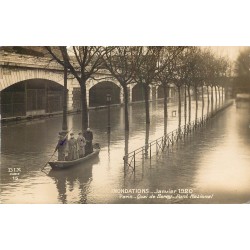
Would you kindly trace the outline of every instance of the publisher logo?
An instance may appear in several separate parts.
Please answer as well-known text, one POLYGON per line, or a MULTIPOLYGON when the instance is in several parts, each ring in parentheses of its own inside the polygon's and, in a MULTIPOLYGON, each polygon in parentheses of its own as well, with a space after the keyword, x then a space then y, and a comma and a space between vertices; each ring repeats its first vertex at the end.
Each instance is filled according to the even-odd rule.
POLYGON ((8 168, 7 170, 9 174, 12 178, 14 180, 18 180, 19 176, 21 172, 21 168, 8 168))

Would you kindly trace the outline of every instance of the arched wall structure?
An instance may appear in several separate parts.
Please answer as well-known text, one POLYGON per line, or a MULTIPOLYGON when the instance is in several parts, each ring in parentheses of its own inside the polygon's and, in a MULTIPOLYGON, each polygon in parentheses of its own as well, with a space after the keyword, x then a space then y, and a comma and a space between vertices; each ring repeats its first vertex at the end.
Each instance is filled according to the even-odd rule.
POLYGON ((1 68, 0 71, 0 79, 2 75, 2 80, 0 86, 0 91, 18 82, 34 79, 40 79, 49 80, 57 83, 63 86, 63 76, 62 72, 50 71, 52 72, 42 69, 27 69, 21 68, 15 69, 5 68, 1 68))
MULTIPOLYGON (((132 92, 132 97, 131 101, 134 102, 143 101, 145 99, 144 94, 144 89, 142 85, 142 84, 137 83, 139 84, 137 84, 133 85, 132 92)), ((148 86, 148 88, 149 100, 153 100, 155 95, 155 91, 157 90, 153 89, 156 87, 148 86)))
MULTIPOLYGON (((95 106, 99 103, 98 102, 102 105, 106 105, 106 101, 105 102, 104 99, 104 95, 106 100, 106 96, 107 92, 105 89, 102 94, 101 89, 102 89, 101 84, 105 84, 106 83, 106 86, 111 88, 111 93, 112 103, 123 103, 123 90, 121 86, 117 80, 107 75, 104 77, 100 75, 96 75, 95 79, 89 79, 86 83, 87 106, 91 107, 95 106), (93 99, 98 96, 100 97, 100 101, 96 100, 93 99)), ((72 105, 73 109, 81 109, 81 96, 80 87, 77 81, 74 80, 71 85, 72 87, 72 105)))
MULTIPOLYGON (((105 77, 99 75, 94 79, 89 79, 87 83, 87 95, 88 105, 90 100, 89 95, 91 89, 98 84, 100 86, 99 84, 103 83, 105 84, 109 83, 110 84, 105 86, 112 88, 110 89, 117 89, 117 91, 119 87, 120 91, 119 93, 120 97, 120 103, 123 103, 123 89, 117 80, 109 75, 105 75, 105 77)), ((117 98, 117 96, 115 100, 119 99, 117 98)), ((106 97, 105 93, 104 94, 106 97)))
MULTIPOLYGON (((40 63, 37 58, 25 57, 17 55, 3 55, 0 59, 0 89, 1 93, 5 93, 9 92, 11 86, 17 87, 17 85, 22 86, 18 83, 24 82, 28 83, 30 80, 36 86, 35 82, 43 81, 48 83, 50 86, 52 82, 59 86, 63 86, 64 82, 63 71, 61 67, 50 65, 40 63)), ((103 70, 97 73, 96 73, 93 79, 89 79, 86 84, 87 104, 88 106, 105 105, 105 98, 107 92, 101 84, 103 84, 112 89, 112 103, 123 103, 124 98, 123 89, 117 80, 109 74, 109 72, 103 70), (98 100, 93 100, 97 98, 98 100)), ((78 81, 74 78, 69 77, 67 82, 68 96, 67 106, 69 111, 79 109, 81 105, 80 87, 78 81)), ((129 102, 138 101, 143 101, 144 99, 142 87, 135 83, 131 83, 128 87, 129 102)), ((154 100, 159 98, 157 94, 158 92, 157 87, 150 87, 149 94, 149 100, 154 100)), ((20 100, 21 93, 15 94, 14 99, 20 100)), ((172 96, 170 90, 169 96, 172 96)))
MULTIPOLYGON (((164 90, 162 86, 159 86, 157 89, 157 99, 165 98, 164 97, 164 90)), ((168 90, 167 97, 169 97, 169 88, 168 90)))
MULTIPOLYGON (((9 66, 9 67, 5 65, 3 66, 0 65, 0 90, 1 92, 5 90, 7 88, 17 83, 30 80, 41 80, 54 82, 62 86, 63 86, 64 82, 63 76, 63 72, 59 70, 54 70, 46 69, 23 67, 13 66, 9 66)), ((68 103, 67 101, 68 110, 72 110, 73 97, 72 94, 73 87, 71 86, 75 85, 79 86, 76 80, 77 79, 68 79, 68 87, 67 85, 68 93, 68 103)))
POLYGON ((6 118, 11 117, 20 116, 39 115, 47 113, 51 113, 55 112, 62 111, 63 103, 63 86, 53 81, 45 79, 30 79, 28 80, 20 81, 6 88, 1 91, 1 114, 2 118, 6 118))
POLYGON ((111 97, 111 104, 120 104, 120 94, 121 88, 114 83, 109 81, 104 81, 96 84, 92 87, 89 90, 89 106, 91 107, 102 106, 107 105, 107 95, 108 93, 111 97))
POLYGON ((138 84, 135 85, 132 89, 132 102, 141 101, 145 100, 144 99, 144 94, 143 85, 138 83, 138 84))

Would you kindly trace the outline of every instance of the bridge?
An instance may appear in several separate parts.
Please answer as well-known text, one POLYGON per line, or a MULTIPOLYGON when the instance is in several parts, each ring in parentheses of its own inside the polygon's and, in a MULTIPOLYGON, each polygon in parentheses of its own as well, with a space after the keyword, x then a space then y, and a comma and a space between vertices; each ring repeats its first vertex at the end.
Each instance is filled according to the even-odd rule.
MULTIPOLYGON (((64 76, 62 66, 46 58, 0 51, 0 80, 1 102, 1 118, 17 117, 38 115, 62 112, 63 88, 64 76)), ((121 105, 124 101, 123 94, 123 90, 119 83, 108 71, 103 69, 98 72, 92 79, 87 80, 87 104, 89 108, 93 107, 106 106, 106 97, 107 93, 111 93, 112 99, 111 104, 116 105, 121 105)), ((81 108, 80 87, 78 81, 69 75, 68 78, 68 94, 67 103, 69 112, 80 110, 81 108)), ((129 99, 129 103, 143 101, 143 95, 141 85, 134 83, 128 87, 129 99)), ((163 91, 162 87, 154 86, 150 86, 150 100, 153 101, 157 99, 163 98, 163 91)), ((174 85, 169 88, 169 98, 174 97, 175 93, 174 85)))

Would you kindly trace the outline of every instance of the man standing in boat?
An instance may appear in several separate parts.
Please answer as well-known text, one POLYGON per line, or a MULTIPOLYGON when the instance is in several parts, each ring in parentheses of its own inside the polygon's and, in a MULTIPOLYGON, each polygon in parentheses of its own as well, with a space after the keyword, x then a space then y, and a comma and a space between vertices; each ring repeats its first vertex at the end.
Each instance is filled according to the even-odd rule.
POLYGON ((59 132, 58 141, 57 145, 54 152, 56 152, 58 149, 58 161, 65 161, 65 157, 67 150, 67 137, 64 136, 63 132, 59 132))
POLYGON ((87 155, 93 152, 93 148, 92 144, 93 138, 93 134, 91 130, 89 129, 91 128, 86 128, 88 129, 84 132, 84 136, 86 140, 86 144, 85 149, 86 155, 87 155))
POLYGON ((70 133, 70 139, 68 141, 68 161, 70 161, 75 160, 79 158, 78 153, 78 146, 77 141, 74 137, 74 133, 70 133))
POLYGON ((85 149, 86 141, 82 134, 82 132, 79 132, 77 140, 78 146, 79 158, 80 158, 84 157, 85 153, 85 149))

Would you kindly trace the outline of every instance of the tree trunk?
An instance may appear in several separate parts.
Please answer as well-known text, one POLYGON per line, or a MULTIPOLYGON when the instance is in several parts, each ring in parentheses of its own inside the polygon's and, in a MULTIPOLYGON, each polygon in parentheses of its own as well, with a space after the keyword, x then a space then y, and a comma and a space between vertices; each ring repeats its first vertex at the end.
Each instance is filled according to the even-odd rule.
POLYGON ((126 131, 125 129, 125 141, 124 156, 125 154, 124 161, 124 176, 126 176, 126 173, 128 169, 128 156, 127 156, 129 152, 128 150, 129 146, 129 131, 126 131))
POLYGON ((68 129, 67 122, 67 96, 68 92, 67 87, 67 67, 64 67, 64 81, 63 98, 63 116, 62 129, 65 133, 66 134, 68 129))
POLYGON ((185 123, 186 125, 187 111, 187 88, 185 83, 184 88, 184 113, 185 123))
POLYGON ((150 132, 149 134, 150 129, 150 125, 148 124, 146 124, 146 132, 145 141, 145 145, 149 144, 149 136, 150 132))
POLYGON ((209 108, 210 110, 210 97, 209 90, 209 86, 207 86, 207 114, 209 114, 209 110, 210 112, 209 108))
POLYGON ((223 87, 221 87, 221 103, 223 106, 223 87))
POLYGON ((164 118, 164 135, 167 135, 167 119, 169 118, 165 117, 164 118))
POLYGON ((150 124, 150 119, 149 104, 149 95, 148 97, 149 87, 147 85, 143 84, 144 92, 145 104, 146 120, 146 124, 150 124))
POLYGON ((150 124, 146 124, 146 129, 145 133, 146 131, 145 136, 145 147, 146 145, 145 150, 145 154, 148 155, 148 151, 149 137, 150 124))
POLYGON ((124 153, 126 156, 129 152, 128 150, 129 142, 129 131, 125 131, 125 149, 124 153))
POLYGON ((167 127, 168 111, 168 105, 167 103, 168 99, 167 101, 168 95, 168 87, 166 83, 164 85, 163 83, 164 97, 164 135, 168 134, 167 133, 167 127))
POLYGON ((178 110, 179 124, 179 128, 181 125, 181 87, 179 86, 177 87, 178 91, 178 110))
POLYGON ((216 101, 216 106, 215 106, 217 110, 217 86, 215 86, 215 101, 216 99, 215 103, 216 101))
POLYGON ((188 92, 189 106, 189 124, 191 121, 191 96, 190 89, 190 85, 188 85, 188 92))
POLYGON ((218 91, 219 103, 219 107, 221 104, 221 98, 220 87, 218 87, 218 91))
POLYGON ((204 90, 202 85, 202 118, 203 120, 204 110, 204 90))
POLYGON ((197 118, 198 108, 198 95, 197 90, 197 86, 196 84, 194 88, 195 90, 195 101, 196 105, 195 116, 195 122, 197 122, 197 118))
POLYGON ((213 93, 213 86, 211 86, 211 110, 213 113, 213 100, 214 102, 213 93))
POLYGON ((167 111, 168 106, 167 102, 168 94, 168 87, 165 83, 163 86, 164 94, 164 117, 168 117, 168 109, 167 111))
POLYGON ((124 88, 123 86, 124 96, 124 109, 125 125, 125 130, 128 131, 129 131, 129 123, 128 108, 128 93, 127 86, 125 86, 124 88))
POLYGON ((87 129, 89 125, 88 110, 87 104, 86 89, 86 81, 84 80, 82 80, 81 85, 81 91, 82 107, 82 130, 83 132, 87 129))

